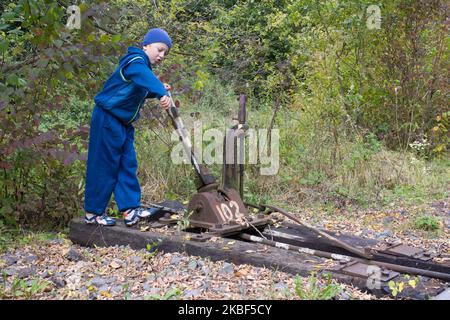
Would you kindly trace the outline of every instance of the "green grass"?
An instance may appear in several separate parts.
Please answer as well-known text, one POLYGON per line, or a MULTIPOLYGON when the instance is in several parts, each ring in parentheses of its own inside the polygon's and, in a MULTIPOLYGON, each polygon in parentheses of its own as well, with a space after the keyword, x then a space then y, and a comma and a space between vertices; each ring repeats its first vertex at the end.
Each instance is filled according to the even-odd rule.
POLYGON ((308 284, 304 285, 301 278, 297 276, 294 281, 295 285, 295 291, 299 298, 303 300, 329 300, 334 298, 342 291, 342 287, 332 282, 331 275, 328 274, 326 280, 326 284, 324 285, 319 284, 318 278, 316 274, 312 273, 307 279, 307 283, 308 284))
POLYGON ((440 228, 440 221, 438 218, 428 215, 422 215, 415 218, 412 224, 414 228, 418 230, 429 231, 438 231, 440 228))
POLYGON ((33 279, 29 282, 15 277, 11 280, 11 285, 8 289, 6 286, 6 277, 7 276, 3 275, 3 279, 0 285, 0 299, 15 299, 19 298, 28 299, 33 299, 39 294, 45 291, 52 286, 50 282, 40 279, 33 279))
POLYGON ((183 293, 183 292, 181 289, 177 288, 173 288, 169 290, 163 295, 155 294, 148 295, 143 298, 146 300, 180 300, 183 293))
POLYGON ((29 245, 38 244, 42 244, 50 240, 57 238, 65 238, 64 231, 56 233, 54 232, 46 232, 38 231, 26 230, 20 227, 11 228, 5 226, 0 220, 0 252, 4 252, 13 248, 29 245))

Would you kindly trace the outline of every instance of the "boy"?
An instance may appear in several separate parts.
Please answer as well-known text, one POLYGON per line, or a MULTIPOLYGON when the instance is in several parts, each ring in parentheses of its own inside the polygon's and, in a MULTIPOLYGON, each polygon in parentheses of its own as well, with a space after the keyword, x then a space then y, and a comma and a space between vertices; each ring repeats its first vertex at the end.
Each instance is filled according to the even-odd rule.
POLYGON ((160 106, 166 110, 170 104, 170 99, 168 95, 169 85, 161 83, 152 72, 152 65, 161 63, 172 46, 172 42, 166 31, 155 27, 147 33, 142 44, 142 49, 129 46, 127 54, 120 59, 119 66, 105 83, 101 92, 94 97, 95 106, 93 111, 90 130, 86 177, 85 200, 85 223, 90 224, 98 224, 108 226, 115 226, 115 220, 106 214, 107 205, 113 192, 119 209, 124 217, 124 221, 127 226, 133 225, 143 218, 150 216, 153 212, 140 207, 141 192, 136 173, 138 166, 133 143, 134 139, 134 128, 132 123, 139 118, 139 111, 146 98, 156 98, 160 100, 160 106))

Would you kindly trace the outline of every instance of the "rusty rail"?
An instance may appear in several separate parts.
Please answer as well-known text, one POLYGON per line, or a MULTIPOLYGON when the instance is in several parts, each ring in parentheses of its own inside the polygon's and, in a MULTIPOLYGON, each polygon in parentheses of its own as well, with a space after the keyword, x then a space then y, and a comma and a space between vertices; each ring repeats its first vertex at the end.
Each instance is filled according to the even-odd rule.
POLYGON ((298 219, 286 211, 282 209, 275 206, 267 205, 261 205, 261 207, 270 209, 273 212, 278 212, 283 215, 301 225, 316 233, 325 238, 337 246, 349 251, 357 255, 366 259, 371 259, 372 255, 369 253, 348 244, 322 231, 312 226, 305 222, 298 219))
POLYGON ((403 266, 387 263, 377 261, 373 261, 339 254, 335 254, 328 252, 301 247, 296 246, 280 242, 270 240, 260 237, 243 233, 238 236, 243 239, 249 241, 260 243, 287 250, 297 251, 298 252, 310 254, 321 257, 347 262, 352 261, 356 261, 377 266, 399 272, 425 276, 432 278, 436 278, 441 279, 446 281, 450 281, 450 274, 421 269, 410 267, 403 266))

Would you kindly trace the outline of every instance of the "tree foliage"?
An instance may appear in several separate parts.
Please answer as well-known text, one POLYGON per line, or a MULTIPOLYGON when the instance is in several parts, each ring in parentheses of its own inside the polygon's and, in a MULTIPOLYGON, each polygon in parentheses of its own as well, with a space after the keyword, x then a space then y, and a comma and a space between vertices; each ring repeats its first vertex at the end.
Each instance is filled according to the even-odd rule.
MULTIPOLYGON (((124 0, 79 2, 82 26, 80 30, 66 28, 67 7, 73 3, 69 1, 34 0, 1 1, 0 32, 0 133, 0 218, 11 223, 32 221, 39 222, 39 217, 54 216, 65 223, 81 206, 88 127, 94 97, 128 45, 137 45, 150 27, 164 27, 173 38, 174 45, 169 56, 170 63, 161 70, 161 78, 194 101, 201 96, 206 83, 218 79, 233 86, 236 93, 247 93, 260 102, 280 101, 284 106, 308 118, 310 133, 326 135, 335 147, 344 139, 360 138, 379 141, 394 149, 404 149, 420 145, 422 154, 428 157, 448 154, 449 141, 448 80, 448 4, 442 0, 382 0, 377 2, 381 15, 380 29, 368 28, 370 0, 327 1, 307 0, 176 0, 166 1, 124 0)), ((332 157, 340 157, 336 150, 332 157)))
POLYGON ((109 62, 115 62, 120 48, 115 38, 99 29, 96 21, 90 18, 102 14, 108 6, 102 4, 93 6, 80 5, 83 18, 83 30, 66 29, 66 6, 58 2, 50 1, 20 1, 4 4, 0 21, 0 47, 2 56, 0 82, 0 129, 0 167, 2 171, 1 190, 1 208, 0 215, 11 224, 19 221, 39 223, 41 218, 51 214, 63 219, 58 221, 67 221, 80 206, 80 195, 83 184, 83 163, 85 155, 90 107, 79 103, 81 99, 91 100, 93 94, 100 89, 98 78, 103 78, 109 62), (79 121, 67 121, 71 113, 79 117, 79 121))

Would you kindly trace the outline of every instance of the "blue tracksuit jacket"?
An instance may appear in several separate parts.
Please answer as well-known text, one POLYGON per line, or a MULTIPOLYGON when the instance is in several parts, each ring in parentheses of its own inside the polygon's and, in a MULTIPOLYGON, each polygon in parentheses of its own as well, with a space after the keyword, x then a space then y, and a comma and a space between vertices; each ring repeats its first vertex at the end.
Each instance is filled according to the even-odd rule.
POLYGON ((105 83, 102 91, 94 97, 95 105, 92 115, 89 139, 89 144, 86 176, 85 199, 85 211, 99 215, 104 214, 113 192, 120 211, 140 206, 141 193, 137 173, 138 166, 134 146, 134 128, 132 123, 139 118, 139 111, 146 98, 160 98, 168 94, 163 85, 152 72, 151 63, 143 50, 135 47, 129 47, 126 55, 121 58, 118 67, 105 83))

